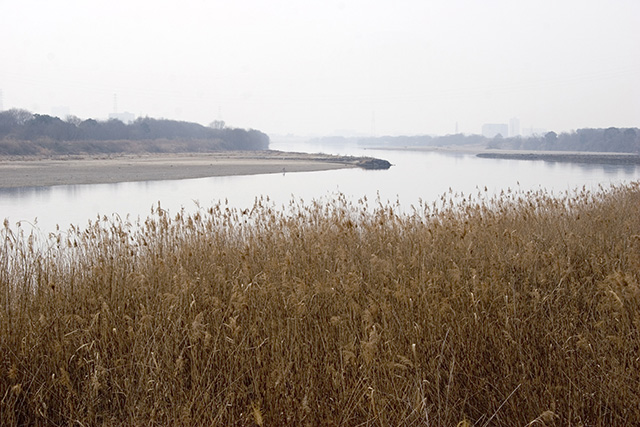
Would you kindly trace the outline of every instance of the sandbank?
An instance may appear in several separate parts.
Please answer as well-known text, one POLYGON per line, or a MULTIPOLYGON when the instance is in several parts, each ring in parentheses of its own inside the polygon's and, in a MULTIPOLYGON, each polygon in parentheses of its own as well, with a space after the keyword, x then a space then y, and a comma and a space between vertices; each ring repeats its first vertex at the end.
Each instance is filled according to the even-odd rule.
POLYGON ((32 187, 62 185, 92 184, 159 180, 171 180, 222 176, 319 171, 355 167, 357 165, 326 155, 295 153, 285 153, 274 151, 264 152, 227 152, 184 154, 159 154, 125 155, 112 157, 34 158, 0 158, 0 188, 32 187))

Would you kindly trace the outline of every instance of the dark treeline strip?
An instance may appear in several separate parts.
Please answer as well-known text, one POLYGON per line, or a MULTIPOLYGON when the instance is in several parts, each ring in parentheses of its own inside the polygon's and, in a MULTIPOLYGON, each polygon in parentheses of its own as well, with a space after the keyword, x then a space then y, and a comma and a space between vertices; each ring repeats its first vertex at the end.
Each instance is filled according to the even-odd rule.
POLYGON ((640 130, 636 128, 619 128, 612 127, 605 129, 581 129, 568 133, 549 132, 542 136, 503 138, 494 138, 489 141, 488 148, 561 151, 581 151, 604 152, 640 153, 640 130))
POLYGON ((25 110, 12 109, 0 113, 0 154, 5 155, 75 154, 84 153, 108 153, 135 152, 148 146, 150 152, 174 152, 178 149, 189 151, 248 150, 261 150, 268 149, 269 137, 261 131, 222 127, 206 127, 196 123, 145 117, 128 124, 116 119, 101 121, 92 119, 82 120, 72 116, 65 120, 48 115, 34 114, 25 110), (183 141, 178 144, 166 144, 167 141, 183 141), (149 141, 164 141, 164 143, 149 143, 149 141))
POLYGON ((526 150, 576 151, 635 153, 640 153, 640 128, 619 128, 611 127, 606 129, 596 129, 586 128, 566 133, 549 132, 543 135, 537 135, 526 137, 521 136, 506 138, 499 135, 494 138, 487 138, 481 135, 471 135, 457 134, 442 136, 419 135, 411 136, 388 136, 361 138, 351 138, 336 136, 315 139, 314 142, 337 144, 357 143, 361 145, 402 147, 407 146, 420 146, 431 147, 465 145, 484 145, 488 148, 526 150))

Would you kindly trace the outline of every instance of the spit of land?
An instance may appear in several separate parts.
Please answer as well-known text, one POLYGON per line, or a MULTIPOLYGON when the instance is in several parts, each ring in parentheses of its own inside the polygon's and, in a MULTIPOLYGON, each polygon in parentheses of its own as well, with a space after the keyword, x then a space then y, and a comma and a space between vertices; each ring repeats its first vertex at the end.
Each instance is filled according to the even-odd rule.
POLYGON ((342 168, 365 167, 375 159, 317 154, 293 153, 274 151, 227 151, 210 153, 151 154, 133 155, 39 158, 27 157, 8 157, 0 158, 0 188, 109 183, 138 181, 186 179, 219 176, 244 175, 332 170, 342 168))

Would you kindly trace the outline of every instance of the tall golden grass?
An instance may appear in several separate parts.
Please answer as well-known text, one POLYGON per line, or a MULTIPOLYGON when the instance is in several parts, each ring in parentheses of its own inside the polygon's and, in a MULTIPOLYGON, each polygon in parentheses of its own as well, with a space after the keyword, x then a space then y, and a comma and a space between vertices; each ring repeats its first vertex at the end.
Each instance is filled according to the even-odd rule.
POLYGON ((221 205, 171 216, 158 207, 146 221, 98 220, 86 229, 71 228, 41 239, 4 225, 0 265, 0 425, 454 425, 640 425, 640 183, 592 191, 581 191, 557 197, 541 192, 507 192, 499 196, 449 197, 402 213, 396 205, 350 201, 339 194, 331 203, 292 201, 288 209, 276 209, 264 198, 244 212, 221 205))

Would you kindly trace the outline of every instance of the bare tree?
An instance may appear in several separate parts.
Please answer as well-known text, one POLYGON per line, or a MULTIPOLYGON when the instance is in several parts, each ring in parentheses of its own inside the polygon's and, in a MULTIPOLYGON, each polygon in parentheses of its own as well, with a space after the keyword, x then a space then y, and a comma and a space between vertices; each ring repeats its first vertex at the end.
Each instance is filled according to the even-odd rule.
POLYGON ((224 129, 225 127, 225 121, 221 120, 215 120, 209 124, 209 128, 210 127, 214 129, 224 129))

